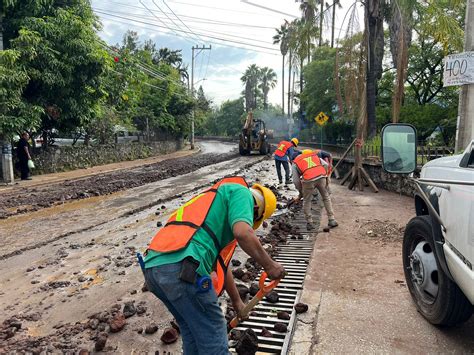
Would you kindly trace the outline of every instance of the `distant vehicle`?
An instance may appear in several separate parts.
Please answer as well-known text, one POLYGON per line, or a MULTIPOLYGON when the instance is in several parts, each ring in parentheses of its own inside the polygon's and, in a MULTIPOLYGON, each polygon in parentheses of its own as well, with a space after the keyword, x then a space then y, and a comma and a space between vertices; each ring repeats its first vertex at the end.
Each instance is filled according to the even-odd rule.
MULTIPOLYGON (((474 136, 472 141, 462 154, 432 160, 422 167, 419 179, 414 180, 417 190, 415 197, 416 216, 409 221, 405 230, 402 252, 404 271, 408 288, 419 312, 432 324, 451 326, 467 321, 472 315, 474 307, 474 136)), ((382 129, 382 159, 384 168, 388 173, 405 174, 415 171, 417 159, 416 134, 414 127, 404 124, 389 124, 382 129)))
POLYGON ((246 119, 245 123, 239 138, 239 153, 242 155, 248 155, 252 152, 257 152, 260 154, 264 155, 269 153, 271 149, 270 144, 268 140, 272 136, 273 132, 266 129, 265 122, 259 119, 255 120, 253 118, 253 113, 249 112, 246 119))

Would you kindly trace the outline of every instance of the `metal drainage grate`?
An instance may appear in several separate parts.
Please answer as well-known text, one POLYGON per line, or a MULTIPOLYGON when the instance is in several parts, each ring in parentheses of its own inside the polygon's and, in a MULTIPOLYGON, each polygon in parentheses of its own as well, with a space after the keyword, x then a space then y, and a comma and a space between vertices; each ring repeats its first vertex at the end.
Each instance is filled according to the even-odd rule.
MULTIPOLYGON (((275 303, 270 303, 263 299, 255 308, 256 315, 241 323, 236 329, 243 331, 249 328, 253 329, 258 336, 259 346, 257 354, 263 354, 267 353, 276 354, 286 354, 288 350, 289 344, 293 333, 296 316, 294 309, 294 305, 299 301, 300 293, 302 289, 307 269, 315 241, 317 232, 311 233, 302 231, 301 234, 289 235, 286 243, 278 245, 277 248, 278 255, 273 258, 282 264, 288 273, 275 289, 279 295, 279 302, 275 303), (288 325, 288 330, 286 334, 277 332, 273 330, 274 324, 278 322, 283 323, 288 325), (282 320, 277 318, 276 313, 279 311, 287 311, 291 316, 290 320, 282 320), (263 337, 259 335, 263 326, 272 333, 273 337, 263 337)), ((303 218, 296 218, 295 222, 301 225, 307 225, 303 218)), ((235 349, 231 347, 230 351, 235 354, 235 349)))

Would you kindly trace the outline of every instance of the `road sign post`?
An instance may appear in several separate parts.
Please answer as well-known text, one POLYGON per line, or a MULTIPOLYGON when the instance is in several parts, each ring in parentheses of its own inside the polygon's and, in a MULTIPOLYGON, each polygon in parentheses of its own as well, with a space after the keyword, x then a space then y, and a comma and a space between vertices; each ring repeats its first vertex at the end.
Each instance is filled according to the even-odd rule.
POLYGON ((321 112, 314 118, 316 123, 320 126, 321 132, 320 136, 321 142, 320 141, 321 148, 322 150, 323 146, 323 128, 324 124, 328 121, 329 117, 323 112, 321 112))

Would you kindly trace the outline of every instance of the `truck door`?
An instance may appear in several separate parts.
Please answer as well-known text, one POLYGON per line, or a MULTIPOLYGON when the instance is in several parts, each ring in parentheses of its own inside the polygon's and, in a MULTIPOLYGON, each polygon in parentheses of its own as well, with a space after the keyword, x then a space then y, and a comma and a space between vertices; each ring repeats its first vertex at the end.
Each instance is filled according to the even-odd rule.
POLYGON ((440 214, 442 219, 445 223, 447 231, 445 237, 446 237, 445 252, 453 257, 447 257, 448 267, 466 296, 473 302, 474 296, 474 187, 472 184, 474 181, 474 156, 473 143, 470 150, 466 150, 460 162, 459 167, 453 168, 446 180, 457 180, 466 184, 449 184, 450 189, 441 192, 440 201, 440 214))

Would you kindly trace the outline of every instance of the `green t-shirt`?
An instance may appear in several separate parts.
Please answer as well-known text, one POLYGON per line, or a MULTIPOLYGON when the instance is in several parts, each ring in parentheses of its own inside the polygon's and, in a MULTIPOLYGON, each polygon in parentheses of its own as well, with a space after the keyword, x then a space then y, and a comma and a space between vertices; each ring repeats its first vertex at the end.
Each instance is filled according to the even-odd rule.
MULTIPOLYGON (((253 211, 254 203, 252 195, 249 189, 239 184, 224 184, 219 187, 213 203, 206 218, 205 222, 215 234, 222 248, 234 240, 233 231, 234 224, 241 221, 253 226, 253 211)), ((149 250, 145 259, 145 268, 174 263, 178 262, 189 256, 201 263, 197 271, 199 275, 209 275, 217 258, 218 252, 211 237, 203 229, 199 229, 188 246, 184 249, 171 253, 165 253, 149 250)))

